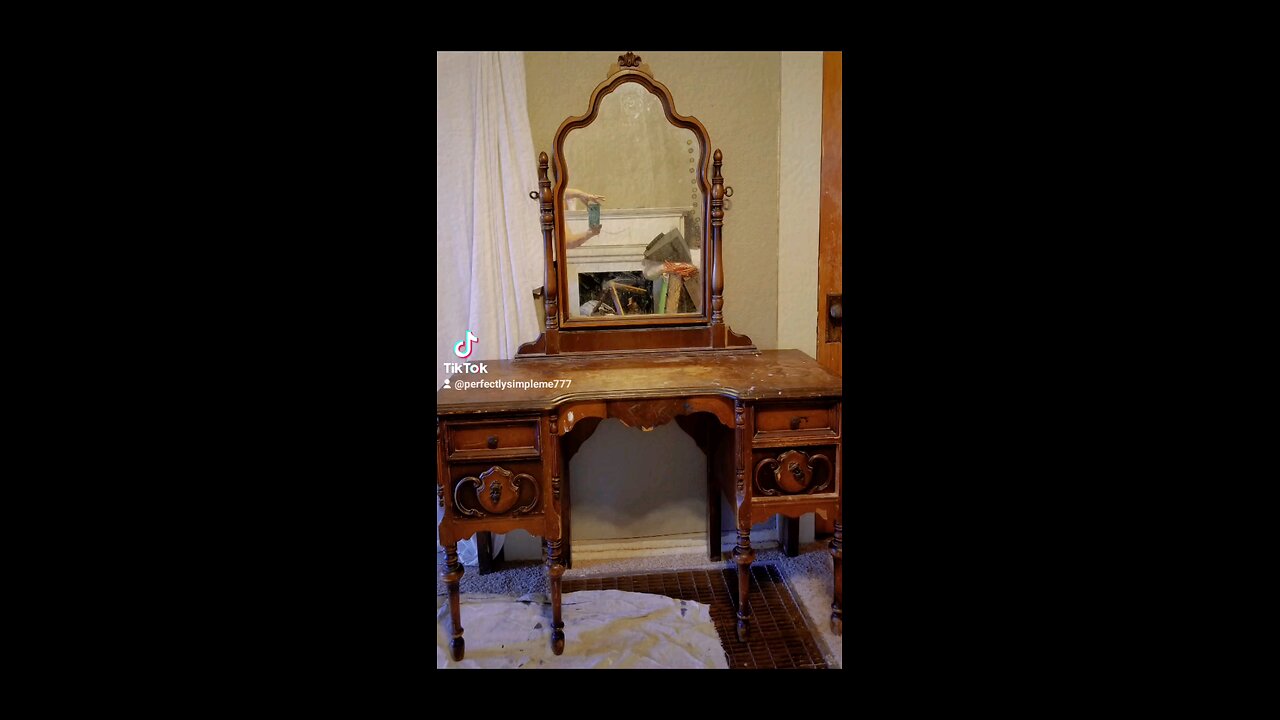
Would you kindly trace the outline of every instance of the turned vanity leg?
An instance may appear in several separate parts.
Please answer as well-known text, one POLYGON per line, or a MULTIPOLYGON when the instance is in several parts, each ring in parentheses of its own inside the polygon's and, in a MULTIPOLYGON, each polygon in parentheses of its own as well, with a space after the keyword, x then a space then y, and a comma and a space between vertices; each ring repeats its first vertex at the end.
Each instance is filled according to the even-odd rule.
POLYGON ((842 522, 838 518, 834 524, 834 536, 830 544, 830 550, 833 560, 834 592, 831 619, 831 627, 833 634, 842 635, 842 522))
POLYGON ((738 542, 733 554, 738 567, 739 600, 737 616, 737 634, 740 641, 746 642, 749 634, 749 624, 751 612, 749 596, 750 570, 755 554, 750 545, 750 539, 749 530, 745 533, 740 529, 738 533, 738 542))
POLYGON ((549 570, 550 591, 553 616, 552 624, 551 647, 553 654, 558 655, 563 654, 565 636, 563 630, 564 625, 561 614, 561 578, 565 571, 562 561, 563 540, 548 541, 547 562, 549 570))
POLYGON ((463 637, 463 627, 460 620, 460 607, 459 584, 464 572, 464 567, 459 561, 457 555, 457 542, 450 542, 445 544, 446 556, 446 564, 442 573, 442 578, 446 584, 449 597, 452 637, 450 643, 451 656, 454 661, 460 661, 464 658, 465 644, 463 637))

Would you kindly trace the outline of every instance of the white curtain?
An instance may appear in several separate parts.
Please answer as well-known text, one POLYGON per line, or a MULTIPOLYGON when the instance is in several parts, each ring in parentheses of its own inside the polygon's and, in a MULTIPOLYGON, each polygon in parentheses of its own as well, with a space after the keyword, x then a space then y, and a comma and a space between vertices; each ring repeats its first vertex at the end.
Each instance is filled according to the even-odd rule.
MULTIPOLYGON (((452 348, 470 332, 478 338, 468 362, 513 358, 520 344, 537 339, 539 331, 532 291, 543 283, 543 255, 538 203, 528 197, 537 187, 537 166, 528 116, 523 52, 442 52, 437 54, 437 169, 436 375, 434 389, 440 389, 447 374, 442 363, 459 361, 452 348)), ((443 392, 491 392, 482 389, 443 392)))

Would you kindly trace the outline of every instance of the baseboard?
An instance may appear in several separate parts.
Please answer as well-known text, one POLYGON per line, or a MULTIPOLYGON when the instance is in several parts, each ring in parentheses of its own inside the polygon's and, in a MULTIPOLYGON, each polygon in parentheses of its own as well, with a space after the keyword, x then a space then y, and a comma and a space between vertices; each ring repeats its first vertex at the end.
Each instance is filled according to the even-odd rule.
POLYGON ((690 533, 684 534, 637 538, 626 538, 573 541, 572 550, 575 563, 580 560, 599 560, 634 557, 648 557, 662 555, 679 555, 706 552, 706 533, 690 533))
MULTIPOLYGON (((572 544, 573 560, 597 560, 664 555, 698 554, 706 556, 707 548, 706 534, 702 532, 637 538, 625 538, 582 540, 574 540, 572 544)), ((517 538, 509 535, 505 546, 507 560, 539 559, 541 550, 540 539, 527 537, 517 538)), ((754 549, 767 549, 779 546, 776 528, 752 529, 751 542, 754 549)), ((730 554, 736 545, 737 537, 735 532, 721 533, 721 551, 730 554)))

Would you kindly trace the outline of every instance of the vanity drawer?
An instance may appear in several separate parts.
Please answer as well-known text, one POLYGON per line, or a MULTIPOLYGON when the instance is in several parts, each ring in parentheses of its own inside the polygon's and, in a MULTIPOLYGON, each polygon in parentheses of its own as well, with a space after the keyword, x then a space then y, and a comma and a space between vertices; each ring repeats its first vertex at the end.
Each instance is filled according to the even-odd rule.
POLYGON ((514 519, 532 515, 542 515, 545 511, 546 494, 543 481, 544 471, 540 462, 501 461, 497 462, 458 464, 450 466, 447 496, 442 496, 442 504, 449 505, 455 519, 514 519))
POLYGON ((821 432, 834 433, 835 426, 835 403, 807 403, 803 404, 773 404, 756 406, 755 429, 756 433, 801 432, 821 432))
POLYGON ((839 482, 835 472, 839 448, 834 445, 802 445, 753 450, 751 462, 751 478, 753 495, 758 499, 800 496, 811 496, 822 498, 839 495, 839 482))
POLYGON ((449 423, 447 427, 446 444, 449 460, 484 459, 523 457, 538 457, 541 448, 538 417, 524 420, 502 420, 449 423))

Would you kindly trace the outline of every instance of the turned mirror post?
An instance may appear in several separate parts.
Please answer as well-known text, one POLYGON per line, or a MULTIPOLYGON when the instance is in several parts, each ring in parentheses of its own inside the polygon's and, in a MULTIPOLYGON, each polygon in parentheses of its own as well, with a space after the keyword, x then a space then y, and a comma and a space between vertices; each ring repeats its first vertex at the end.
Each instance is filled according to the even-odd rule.
POLYGON ((544 268, 544 281, 545 325, 544 336, 547 354, 559 354, 558 322, 558 300, 557 273, 555 267, 556 250, 554 233, 555 223, 555 215, 548 176, 548 157, 544 151, 539 156, 538 175, 540 202, 540 219, 544 242, 545 263, 544 268))
POLYGON ((722 152, 717 148, 714 158, 710 207, 711 222, 710 227, 712 253, 711 312, 711 339, 712 347, 723 348, 726 341, 723 317, 723 279, 722 240, 724 184, 721 173, 722 161, 722 152))

